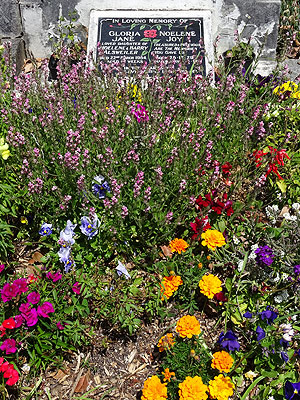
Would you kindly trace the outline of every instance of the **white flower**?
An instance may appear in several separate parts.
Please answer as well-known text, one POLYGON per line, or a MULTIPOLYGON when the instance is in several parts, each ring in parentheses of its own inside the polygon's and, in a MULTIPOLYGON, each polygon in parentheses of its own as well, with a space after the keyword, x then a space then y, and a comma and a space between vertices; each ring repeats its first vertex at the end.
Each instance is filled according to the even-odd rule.
POLYGON ((291 324, 281 324, 279 328, 282 330, 283 334, 283 339, 288 342, 290 342, 291 341, 293 337, 295 332, 291 324))
POLYGON ((284 290, 282 293, 274 297, 275 302, 278 304, 284 302, 289 298, 289 294, 288 294, 287 290, 284 290))
POLYGON ((240 260, 237 267, 237 269, 240 273, 242 271, 243 267, 244 260, 240 260))
POLYGON ((234 244, 238 245, 240 242, 240 241, 234 234, 233 239, 234 244))
POLYGON ((283 218, 288 221, 297 221, 297 216, 293 216, 289 214, 291 213, 287 212, 283 214, 283 218))
POLYGON ((293 205, 292 203, 292 207, 296 212, 300 212, 300 204, 298 203, 294 203, 293 205))

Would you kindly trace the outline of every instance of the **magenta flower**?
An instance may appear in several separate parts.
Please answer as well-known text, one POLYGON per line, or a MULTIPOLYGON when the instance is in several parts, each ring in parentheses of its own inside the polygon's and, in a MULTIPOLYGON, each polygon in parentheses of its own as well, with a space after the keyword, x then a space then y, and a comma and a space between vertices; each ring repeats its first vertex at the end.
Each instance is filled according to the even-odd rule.
POLYGON ((0 273, 5 269, 5 265, 4 264, 0 264, 0 273))
POLYGON ((15 322, 16 325, 14 326, 17 328, 21 326, 23 324, 24 320, 23 316, 20 314, 18 316, 17 314, 14 318, 15 322))
POLYGON ((133 105, 131 109, 131 113, 136 117, 138 123, 139 121, 139 124, 142 120, 144 122, 149 120, 149 117, 145 108, 145 107, 140 104, 137 104, 133 103, 133 105))
POLYGON ((18 286, 14 283, 11 284, 7 283, 3 286, 3 287, 1 291, 1 297, 3 302, 7 302, 11 300, 11 299, 15 297, 19 294, 19 290, 18 286))
POLYGON ((29 313, 27 313, 25 317, 28 328, 29 327, 36 325, 38 321, 38 317, 37 310, 35 309, 31 309, 29 313))
POLYGON ((2 344, 0 348, 1 350, 6 352, 6 355, 14 353, 17 351, 16 345, 16 341, 13 339, 6 339, 2 344))
POLYGON ((62 275, 59 271, 53 274, 52 272, 48 272, 46 275, 48 279, 51 279, 54 283, 61 279, 62 277, 62 275))
POLYGON ((60 321, 56 324, 56 325, 59 330, 64 330, 64 327, 60 321))
POLYGON ((45 318, 49 318, 49 313, 53 313, 54 312, 54 308, 52 304, 53 303, 48 302, 44 302, 41 306, 38 306, 37 313, 38 315, 43 317, 45 318))
POLYGON ((18 279, 13 282, 13 284, 17 285, 19 292, 18 294, 27 292, 28 291, 27 280, 24 278, 20 279, 18 279))
POLYGON ((31 309, 31 307, 30 303, 23 303, 19 308, 19 310, 23 316, 29 313, 30 313, 31 309))
POLYGON ((40 294, 36 292, 31 292, 27 297, 27 301, 32 304, 37 304, 40 300, 40 294))
POLYGON ((73 292, 79 295, 81 290, 81 284, 80 286, 79 282, 76 282, 72 287, 73 292))

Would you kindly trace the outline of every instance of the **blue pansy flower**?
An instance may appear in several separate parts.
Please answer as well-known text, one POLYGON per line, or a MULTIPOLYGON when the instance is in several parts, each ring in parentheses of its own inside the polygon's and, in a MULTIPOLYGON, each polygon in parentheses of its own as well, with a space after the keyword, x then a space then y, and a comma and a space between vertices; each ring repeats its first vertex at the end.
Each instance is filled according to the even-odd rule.
POLYGON ((260 316, 262 320, 266 320, 267 324, 270 325, 272 324, 274 320, 278 317, 278 314, 272 310, 271 310, 269 306, 268 306, 265 311, 261 312, 260 315, 260 316))
POLYGON ((286 352, 282 351, 280 353, 281 357, 284 362, 288 362, 289 360, 288 354, 286 352))
POLYGON ((296 383, 293 383, 289 381, 286 381, 284 388, 284 390, 285 398, 288 400, 300 400, 300 382, 296 383))
POLYGON ((60 240, 61 240, 69 244, 69 245, 73 245, 75 242, 75 240, 73 238, 75 234, 74 231, 75 227, 76 229, 77 224, 73 224, 69 219, 65 228, 65 229, 60 232, 60 240))
POLYGON ((130 279, 131 277, 126 268, 124 264, 119 261, 118 262, 118 267, 117 265, 116 270, 119 276, 125 275, 126 280, 127 279, 130 279))
POLYGON ((106 193, 111 191, 110 187, 108 183, 102 175, 97 175, 99 176, 95 176, 93 179, 96 183, 95 182, 92 186, 92 190, 95 195, 100 199, 104 199, 106 197, 106 193))
POLYGON ((238 344, 238 339, 236 335, 230 330, 225 334, 223 333, 225 332, 221 332, 218 342, 222 347, 227 349, 228 351, 232 351, 239 350, 240 346, 239 342, 238 344))
POLYGON ((257 341, 259 341, 263 339, 264 337, 265 339, 266 334, 264 330, 264 329, 259 326, 258 325, 256 330, 257 336, 257 341))
POLYGON ((69 272, 69 271, 73 265, 74 266, 75 266, 75 262, 74 264, 73 260, 69 259, 65 262, 64 267, 65 272, 69 272))
POLYGON ((66 263, 70 256, 71 248, 69 246, 63 245, 65 246, 61 246, 60 250, 58 251, 59 261, 65 263, 66 263))
POLYGON ((95 215, 93 220, 92 220, 88 217, 85 216, 81 218, 81 224, 80 228, 82 233, 87 236, 88 236, 88 239, 90 239, 98 233, 98 229, 100 225, 100 222, 97 216, 95 215))
POLYGON ((50 224, 44 223, 41 227, 39 233, 40 235, 45 236, 50 236, 48 235, 52 234, 52 224, 50 224))

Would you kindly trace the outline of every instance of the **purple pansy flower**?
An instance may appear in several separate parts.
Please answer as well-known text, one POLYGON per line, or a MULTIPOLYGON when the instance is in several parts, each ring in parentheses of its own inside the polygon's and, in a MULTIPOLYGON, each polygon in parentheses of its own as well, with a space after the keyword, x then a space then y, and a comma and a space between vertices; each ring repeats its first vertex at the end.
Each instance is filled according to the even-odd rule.
POLYGON ((87 236, 88 236, 88 239, 90 239, 98 233, 98 229, 100 225, 100 222, 96 214, 94 215, 93 221, 88 217, 85 216, 81 218, 81 227, 80 225, 81 232, 87 236))
POLYGON ((238 344, 238 339, 236 335, 230 330, 225 334, 223 333, 225 332, 221 332, 218 342, 222 347, 227 349, 228 351, 232 351, 239 350, 240 346, 239 342, 238 344))
POLYGON ((293 268, 295 275, 297 275, 297 277, 300 273, 300 265, 295 265, 293 268))
POLYGON ((278 316, 279 315, 268 306, 265 311, 261 312, 260 315, 261 319, 266 321, 268 325, 271 325, 278 316))
POLYGON ((264 329, 259 326, 258 325, 256 329, 257 337, 257 341, 259 341, 263 339, 264 337, 265 339, 266 334, 264 330, 264 329))
POLYGON ((265 265, 270 266, 272 263, 275 256, 273 253, 272 249, 268 246, 266 245, 267 246, 262 246, 256 249, 255 251, 256 257, 256 261, 258 265, 263 266, 265 265))
POLYGON ((16 341, 13 339, 5 339, 0 348, 1 350, 6 352, 6 355, 14 353, 17 351, 16 345, 16 341))
POLYGON ((92 190, 95 195, 100 199, 104 199, 106 197, 106 193, 111 191, 110 187, 108 183, 102 175, 97 175, 99 176, 95 176, 93 179, 96 183, 95 182, 92 186, 92 190))
POLYGON ((71 259, 69 259, 65 262, 64 267, 65 272, 69 272, 72 266, 75 266, 75 264, 73 260, 71 259))
POLYGON ((293 383, 289 381, 286 381, 284 388, 284 390, 285 398, 288 400, 300 400, 300 382, 296 383, 293 383))
POLYGON ((58 252, 59 260, 59 261, 64 263, 68 260, 70 256, 71 248, 68 246, 64 246, 66 245, 62 246, 58 252))
POLYGON ((124 275, 126 279, 130 279, 131 277, 126 268, 124 264, 119 261, 118 262, 118 266, 116 268, 117 274, 120 276, 124 275))
POLYGON ((281 357, 284 362, 288 362, 289 360, 288 354, 286 352, 282 351, 280 353, 281 357))
POLYGON ((45 236, 50 236, 48 235, 52 234, 52 224, 50 224, 44 223, 41 227, 39 233, 40 235, 45 236))
POLYGON ((253 314, 248 311, 247 311, 242 315, 246 318, 252 318, 253 314))

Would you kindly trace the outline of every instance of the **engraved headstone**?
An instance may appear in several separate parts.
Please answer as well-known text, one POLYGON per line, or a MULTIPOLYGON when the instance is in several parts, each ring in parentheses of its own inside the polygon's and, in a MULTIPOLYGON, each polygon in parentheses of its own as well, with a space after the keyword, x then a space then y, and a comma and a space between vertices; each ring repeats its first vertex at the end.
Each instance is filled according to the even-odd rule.
POLYGON ((164 57, 175 60, 176 64, 184 61, 189 69, 193 68, 195 62, 201 63, 203 74, 211 67, 212 55, 211 29, 209 15, 205 12, 197 15, 180 12, 170 13, 156 12, 155 16, 151 16, 151 12, 131 12, 129 17, 128 12, 119 12, 117 17, 111 12, 91 11, 91 26, 95 28, 90 30, 88 51, 92 51, 96 62, 103 60, 110 62, 126 60, 126 66, 139 66, 150 63, 155 54, 159 59, 164 57))

